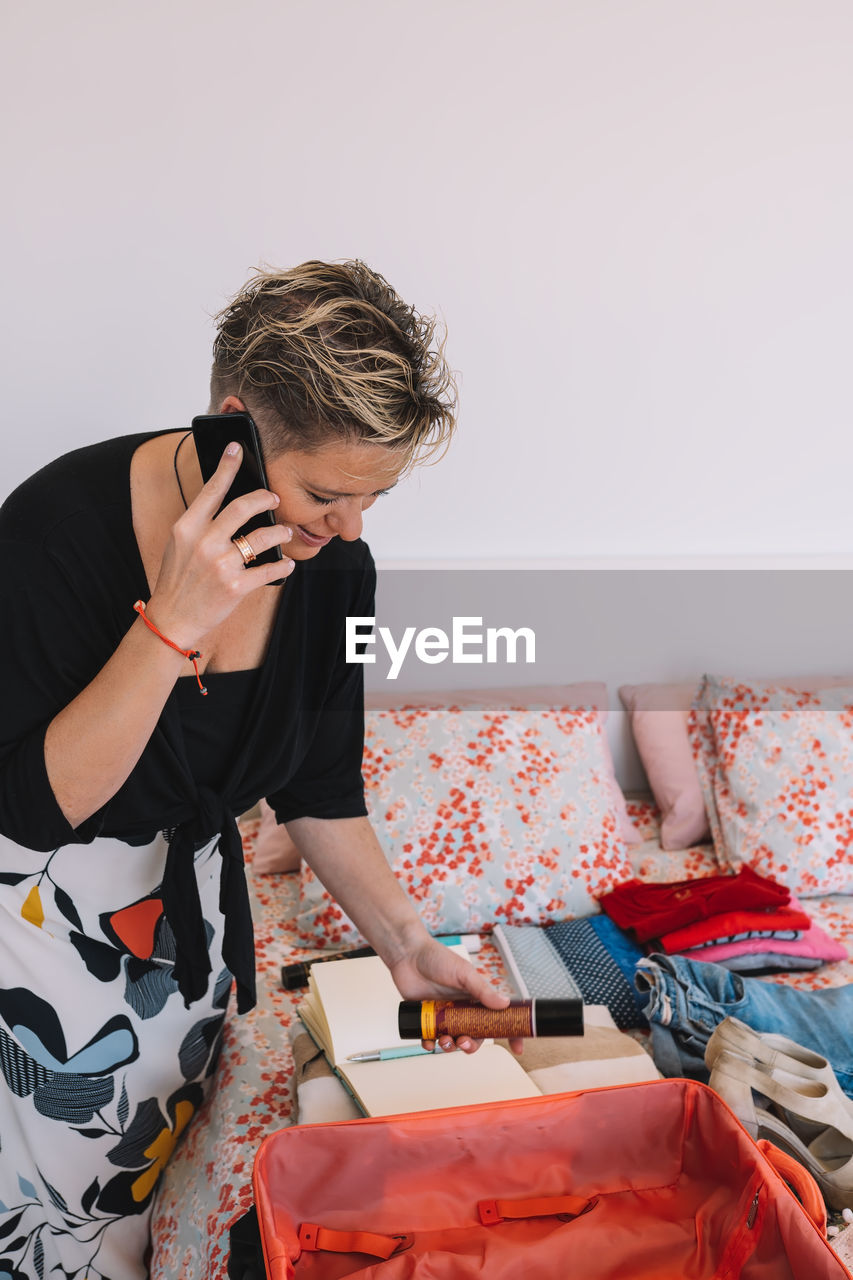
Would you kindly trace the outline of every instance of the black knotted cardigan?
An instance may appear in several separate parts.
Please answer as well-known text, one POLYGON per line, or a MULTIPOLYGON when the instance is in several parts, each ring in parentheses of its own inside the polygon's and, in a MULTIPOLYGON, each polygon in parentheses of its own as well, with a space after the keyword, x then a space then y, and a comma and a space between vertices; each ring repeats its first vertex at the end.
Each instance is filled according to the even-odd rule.
MULTIPOLYGON (((225 915, 224 960, 237 980, 240 1012, 255 1002, 253 934, 236 817, 266 795, 281 822, 301 817, 338 818, 365 815, 361 765, 364 727, 362 665, 345 661, 345 618, 374 614, 375 568, 366 544, 333 539, 315 558, 297 564, 281 592, 268 652, 252 688, 223 784, 214 789, 192 776, 178 690, 169 697, 154 732, 132 774, 111 800, 75 831, 64 818, 51 789, 44 764, 44 737, 49 722, 101 669, 135 619, 133 602, 150 594, 133 529, 129 482, 130 462, 135 449, 157 432, 116 438, 66 454, 22 483, 0 508, 0 832, 29 849, 46 850, 107 835, 134 845, 148 844, 160 830, 171 836, 162 887, 164 909, 178 942, 175 975, 187 1003, 205 992, 210 966, 192 864, 193 851, 215 835, 222 855, 221 905, 225 915)), ((234 727, 218 723, 214 686, 193 719, 209 717, 211 735, 234 727)))

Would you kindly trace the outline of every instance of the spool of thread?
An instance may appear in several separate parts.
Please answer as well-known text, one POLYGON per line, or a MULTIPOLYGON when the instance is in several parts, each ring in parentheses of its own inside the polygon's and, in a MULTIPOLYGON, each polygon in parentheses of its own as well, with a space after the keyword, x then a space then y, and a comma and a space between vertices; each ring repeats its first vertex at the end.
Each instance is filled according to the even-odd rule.
POLYGON ((476 1039, 584 1035, 583 999, 567 998, 563 999, 516 999, 503 1009, 490 1009, 475 1001, 449 1000, 401 1001, 398 1010, 398 1032, 402 1039, 434 1040, 445 1035, 455 1038, 466 1035, 476 1039))

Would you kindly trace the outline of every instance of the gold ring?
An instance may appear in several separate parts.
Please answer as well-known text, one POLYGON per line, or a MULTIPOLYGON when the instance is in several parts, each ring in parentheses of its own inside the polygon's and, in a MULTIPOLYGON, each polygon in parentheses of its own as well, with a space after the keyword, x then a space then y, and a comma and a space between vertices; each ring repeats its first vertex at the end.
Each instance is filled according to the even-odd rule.
POLYGON ((257 557, 249 542, 243 535, 238 534, 231 538, 243 558, 244 567, 248 567, 257 557))

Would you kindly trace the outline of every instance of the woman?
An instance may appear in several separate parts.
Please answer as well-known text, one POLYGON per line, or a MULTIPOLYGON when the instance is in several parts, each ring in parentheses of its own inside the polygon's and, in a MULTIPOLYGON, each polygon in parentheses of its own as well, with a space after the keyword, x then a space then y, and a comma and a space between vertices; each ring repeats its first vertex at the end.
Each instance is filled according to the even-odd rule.
POLYGON ((1 511, 3 624, 0 646, 4 711, 0 742, 0 1068, 0 1274, 138 1280, 144 1267, 151 1196, 178 1136, 201 1102, 215 1059, 233 975, 241 1013, 254 1004, 254 951, 236 815, 266 795, 315 871, 387 963, 402 994, 410 997, 464 990, 496 1008, 506 1002, 469 965, 429 938, 392 874, 366 818, 360 771, 363 729, 362 666, 344 662, 345 617, 373 614, 374 567, 361 535, 363 512, 415 462, 447 444, 453 425, 452 381, 432 329, 363 263, 307 263, 291 271, 258 273, 219 318, 211 386, 211 412, 249 411, 258 425, 270 488, 228 501, 240 461, 240 446, 228 446, 212 479, 203 484, 190 432, 125 437, 78 450, 45 467, 11 495, 1 511), (274 524, 233 541, 250 516, 274 511, 274 524), (254 557, 276 545, 284 560, 263 566, 254 557))

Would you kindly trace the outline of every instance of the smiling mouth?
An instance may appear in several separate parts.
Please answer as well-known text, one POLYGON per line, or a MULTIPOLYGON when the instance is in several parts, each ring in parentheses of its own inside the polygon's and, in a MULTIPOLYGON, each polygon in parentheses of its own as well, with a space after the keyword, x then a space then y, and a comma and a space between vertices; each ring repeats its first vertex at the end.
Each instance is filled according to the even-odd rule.
POLYGON ((301 526, 296 526, 298 534, 310 545, 324 545, 332 539, 327 535, 315 535, 301 526))

